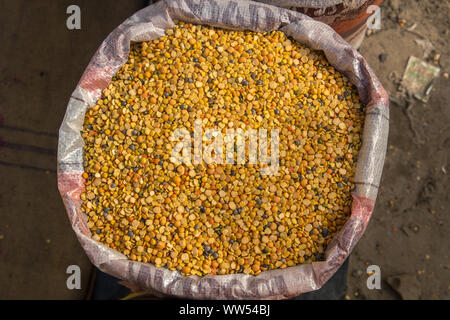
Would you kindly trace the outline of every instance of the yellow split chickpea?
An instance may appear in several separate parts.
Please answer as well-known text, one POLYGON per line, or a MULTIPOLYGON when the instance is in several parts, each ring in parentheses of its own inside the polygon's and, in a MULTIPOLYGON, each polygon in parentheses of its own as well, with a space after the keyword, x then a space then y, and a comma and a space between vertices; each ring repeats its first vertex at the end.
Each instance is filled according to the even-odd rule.
POLYGON ((121 252, 131 259, 191 275, 246 273, 256 275, 263 271, 321 260, 328 244, 350 215, 353 180, 361 139, 364 114, 355 87, 325 59, 323 55, 289 39, 281 32, 258 33, 246 31, 230 31, 179 22, 174 28, 166 31, 166 35, 152 41, 132 44, 128 60, 117 73, 96 104, 86 114, 82 135, 84 140, 85 191, 81 195, 82 205, 93 239, 121 252), (176 164, 171 161, 171 152, 176 143, 170 139, 176 129, 185 128, 192 132, 195 119, 202 119, 205 128, 219 129, 223 134, 228 129, 279 129, 279 171, 273 175, 261 175, 261 164, 249 164, 247 154, 245 164, 176 164))

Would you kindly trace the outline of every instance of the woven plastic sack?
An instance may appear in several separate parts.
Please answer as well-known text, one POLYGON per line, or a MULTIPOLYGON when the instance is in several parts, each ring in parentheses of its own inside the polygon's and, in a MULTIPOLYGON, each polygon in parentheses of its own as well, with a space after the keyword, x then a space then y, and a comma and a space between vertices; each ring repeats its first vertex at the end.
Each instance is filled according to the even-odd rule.
POLYGON ((383 0, 256 0, 256 1, 300 12, 328 25, 329 25, 338 33, 350 44, 355 48, 359 48, 365 37, 367 29, 367 23, 372 11, 367 9, 374 5, 380 6, 383 0))
POLYGON ((373 0, 257 0, 255 1, 292 10, 302 10, 301 12, 313 17, 317 20, 325 23, 329 25, 332 25, 341 20, 351 18, 350 14, 356 10, 367 7, 367 3, 376 2, 373 0))
POLYGON ((387 142, 389 113, 387 94, 363 57, 329 27, 300 13, 251 1, 215 0, 206 1, 194 0, 174 0, 158 2, 136 13, 114 30, 101 45, 89 64, 71 97, 60 130, 58 150, 58 186, 69 216, 72 227, 92 263, 101 270, 154 294, 201 299, 282 299, 319 289, 340 267, 364 232, 370 219, 373 210, 384 161, 387 142), (129 52, 130 42, 148 41, 164 35, 164 30, 174 26, 174 20, 178 20, 230 29, 248 29, 259 32, 279 30, 314 49, 323 50, 329 62, 342 72, 357 86, 362 103, 366 105, 366 117, 363 134, 363 141, 358 160, 351 216, 345 225, 329 244, 325 253, 326 261, 261 272, 258 276, 240 274, 205 276, 184 276, 177 272, 150 264, 132 261, 119 252, 91 239, 91 234, 87 225, 86 216, 81 210, 80 195, 84 189, 83 170, 83 140, 80 134, 86 110, 93 106, 114 75, 126 61, 129 52))

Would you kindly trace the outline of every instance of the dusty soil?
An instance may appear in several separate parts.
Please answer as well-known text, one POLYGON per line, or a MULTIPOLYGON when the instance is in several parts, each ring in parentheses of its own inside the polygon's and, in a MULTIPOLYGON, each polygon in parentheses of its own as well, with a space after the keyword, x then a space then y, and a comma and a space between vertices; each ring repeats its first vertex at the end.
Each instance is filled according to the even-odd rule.
POLYGON ((450 237, 448 232, 449 222, 449 165, 450 135, 449 80, 442 75, 450 71, 449 24, 449 1, 392 1, 384 2, 381 8, 382 18, 382 29, 366 38, 360 49, 391 96, 389 144, 380 190, 373 216, 366 232, 351 255, 349 272, 347 299, 414 299, 449 299, 450 281, 450 237), (411 55, 441 67, 441 76, 436 79, 430 101, 426 104, 407 97, 398 90, 397 80, 402 76, 408 60, 411 55), (366 284, 366 268, 371 264, 380 266, 382 279, 381 290, 368 290, 366 284), (430 41, 434 48, 425 57, 423 48, 416 43, 416 39, 430 41), (386 54, 386 60, 382 63, 379 58, 380 54, 386 54), (434 61, 435 55, 440 53, 440 60, 434 61), (407 32, 415 23, 416 28, 407 32))
POLYGON ((89 284, 93 268, 72 230, 64 207, 57 189, 56 158, 58 132, 70 96, 94 52, 109 33, 126 18, 147 4, 146 0, 113 1, 65 0, 15 1, 1 1, 0 20, 0 98, 0 295, 0 299, 83 299, 89 294, 89 284), (71 31, 66 28, 66 8, 75 3, 81 7, 82 30, 71 31), (75 264, 81 268, 81 290, 68 290, 66 268, 75 264))

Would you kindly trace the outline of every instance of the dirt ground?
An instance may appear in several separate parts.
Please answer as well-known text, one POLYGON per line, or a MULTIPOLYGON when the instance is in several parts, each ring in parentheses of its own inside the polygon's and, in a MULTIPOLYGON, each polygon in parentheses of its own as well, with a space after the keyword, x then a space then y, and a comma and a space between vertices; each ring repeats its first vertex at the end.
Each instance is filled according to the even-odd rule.
MULTIPOLYGON (((50 1, 0 0, 1 7, 0 50, 0 175, 0 299, 82 299, 89 295, 89 285, 93 269, 72 231, 56 186, 56 155, 58 130, 64 115, 68 99, 92 55, 105 37, 127 17, 145 5, 147 1, 130 0, 124 1, 50 1), (66 28, 66 8, 73 3, 79 5, 82 13, 82 30, 71 31, 66 28), (80 266, 82 273, 82 290, 68 290, 66 286, 66 267, 73 264, 80 266)), ((389 146, 379 195, 373 217, 365 234, 351 255, 349 269, 347 299, 450 299, 449 221, 448 204, 450 131, 449 80, 443 74, 450 72, 449 26, 450 2, 438 0, 389 0, 381 7, 382 29, 368 36, 360 49, 391 96, 389 146), (411 55, 423 59, 440 67, 441 73, 434 83, 429 102, 425 104, 408 97, 398 90, 398 82, 411 55), (382 277, 381 290, 369 290, 366 285, 368 265, 379 265, 382 277), (426 50, 418 44, 428 41, 434 46, 426 50)))
POLYGON ((84 299, 89 293, 89 285, 93 268, 71 228, 57 188, 56 163, 57 137, 69 98, 94 52, 111 31, 125 19, 146 5, 147 1, 61 1, 44 0, 32 1, 0 0, 0 19, 1 23, 0 36, 0 156, 0 299, 84 299), (81 30, 68 30, 66 26, 66 8, 73 3, 81 7, 81 30), (81 269, 81 290, 68 290, 66 284, 66 268, 70 265, 78 265, 81 269))
POLYGON ((449 25, 450 1, 385 1, 381 8, 382 18, 382 29, 366 38, 360 50, 390 94, 390 130, 388 148, 379 195, 373 217, 364 236, 357 245, 351 257, 349 271, 347 299, 395 299, 399 298, 450 299, 450 269, 449 203, 449 165, 450 135, 449 80, 442 75, 450 70, 449 25), (429 102, 425 104, 414 99, 410 100, 398 91, 397 79, 401 77, 411 54, 441 67, 441 76, 436 79, 429 102), (368 290, 366 284, 366 267, 371 264, 380 266, 382 278, 381 290, 368 290), (424 50, 416 43, 416 39, 428 39, 435 47, 428 57, 424 57, 424 50), (386 60, 382 63, 379 58, 381 54, 386 54, 386 60), (434 61, 435 54, 440 54, 439 61, 434 61), (415 23, 416 28, 407 32, 415 23))

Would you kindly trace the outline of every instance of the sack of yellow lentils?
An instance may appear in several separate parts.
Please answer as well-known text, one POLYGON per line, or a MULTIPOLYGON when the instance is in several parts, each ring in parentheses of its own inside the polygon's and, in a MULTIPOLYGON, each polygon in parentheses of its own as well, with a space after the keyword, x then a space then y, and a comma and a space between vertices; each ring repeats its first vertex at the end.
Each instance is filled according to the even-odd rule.
POLYGON ((379 81, 362 56, 328 26, 297 12, 250 1, 220 1, 176 0, 158 2, 134 14, 111 33, 96 52, 70 99, 60 131, 58 151, 58 186, 74 231, 92 263, 101 270, 156 295, 203 299, 282 299, 319 289, 341 266, 365 231, 373 210, 384 162, 389 122, 388 96, 379 81))

